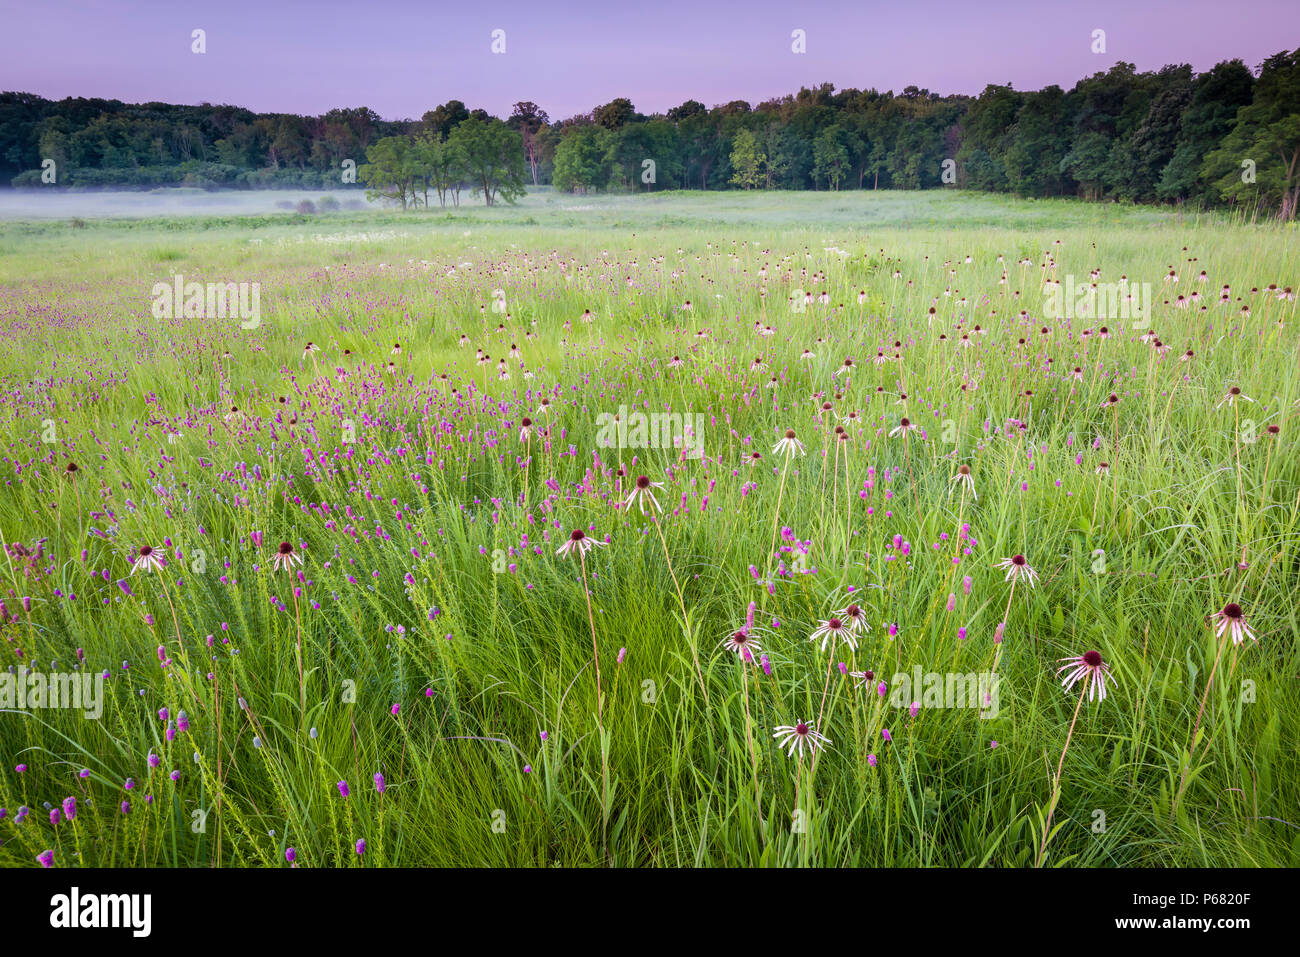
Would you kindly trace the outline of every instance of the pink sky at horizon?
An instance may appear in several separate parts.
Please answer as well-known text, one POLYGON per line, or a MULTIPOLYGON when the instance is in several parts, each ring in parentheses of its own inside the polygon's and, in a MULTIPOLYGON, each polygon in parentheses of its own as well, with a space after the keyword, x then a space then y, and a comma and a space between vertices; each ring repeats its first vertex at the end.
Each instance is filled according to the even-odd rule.
POLYGON ((1202 72, 1221 60, 1239 58, 1253 69, 1268 55, 1300 47, 1300 22, 1293 0, 1246 0, 1227 9, 1206 0, 1098 0, 1085 5, 1058 0, 1010 0, 993 5, 927 0, 905 5, 874 0, 703 4, 674 0, 618 6, 584 0, 550 9, 517 0, 500 0, 487 8, 406 0, 374 0, 363 4, 326 0, 164 2, 160 0, 54 0, 44 5, 0 0, 0 90, 31 92, 47 97, 94 96, 133 102, 228 103, 263 112, 321 113, 335 107, 368 105, 386 119, 413 118, 451 98, 504 117, 516 100, 534 100, 558 120, 624 95, 642 112, 662 112, 690 98, 711 106, 740 98, 753 104, 818 84, 899 91, 911 84, 940 93, 978 94, 988 83, 1010 83, 1020 90, 1055 84, 1068 89, 1080 79, 1126 60, 1144 71, 1183 62, 1202 72), (207 53, 191 53, 191 30, 205 30, 207 53), (806 54, 792 53, 792 30, 806 31, 806 54), (1106 30, 1106 53, 1091 52, 1095 29, 1106 30), (492 53, 493 30, 505 30, 505 54, 492 53))

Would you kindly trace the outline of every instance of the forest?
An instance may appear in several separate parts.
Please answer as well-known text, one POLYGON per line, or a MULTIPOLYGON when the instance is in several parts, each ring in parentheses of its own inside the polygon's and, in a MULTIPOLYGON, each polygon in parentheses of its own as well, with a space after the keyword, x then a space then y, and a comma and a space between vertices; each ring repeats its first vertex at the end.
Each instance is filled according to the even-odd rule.
POLYGON ((529 185, 551 184, 566 192, 755 189, 810 190, 959 188, 1037 197, 1077 197, 1097 201, 1240 206, 1293 220, 1300 190, 1300 50, 1275 54, 1253 70, 1236 58, 1198 74, 1186 64, 1143 73, 1125 61, 1079 81, 1069 91, 1053 85, 1034 92, 991 83, 977 96, 941 95, 909 85, 899 93, 821 85, 754 105, 742 100, 711 106, 692 99, 663 113, 642 114, 628 98, 617 98, 586 113, 555 121, 536 102, 519 101, 504 119, 452 99, 416 119, 386 120, 367 107, 333 109, 320 116, 258 113, 230 105, 127 104, 114 100, 75 98, 53 101, 28 93, 0 93, 0 181, 18 187, 365 188, 404 207, 457 205, 465 191, 489 204, 515 199, 529 185))

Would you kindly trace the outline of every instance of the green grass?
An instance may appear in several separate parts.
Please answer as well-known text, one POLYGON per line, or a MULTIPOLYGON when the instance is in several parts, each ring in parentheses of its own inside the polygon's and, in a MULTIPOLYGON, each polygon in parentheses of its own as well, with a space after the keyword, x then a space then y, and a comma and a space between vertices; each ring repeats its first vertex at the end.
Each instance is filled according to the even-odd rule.
POLYGON ((60 708, 0 713, 0 864, 31 867, 50 848, 56 865, 282 865, 289 846, 300 865, 731 866, 1032 866, 1042 849, 1045 866, 1293 866, 1300 861, 1298 618, 1297 306, 1266 289, 1297 284, 1295 230, 1154 209, 944 193, 574 196, 540 192, 512 208, 156 220, 0 223, 1 537, 47 556, 1 563, 4 666, 109 671, 102 718, 60 708), (998 715, 923 706, 914 717, 840 671, 987 673, 997 661, 998 715), (1043 317, 1043 277, 1087 277, 1152 284, 1160 354, 1131 320, 1043 317), (202 281, 261 282, 262 321, 152 318, 151 288, 178 273, 202 281), (623 407, 704 414, 704 463, 667 448, 599 448, 600 415, 623 407), (1057 659, 1100 650, 1116 680, 1104 702, 1082 703, 1056 680, 1057 659), (855 651, 808 641, 813 628, 853 599, 871 624, 855 651), (773 728, 815 718, 834 746, 802 762, 775 746, 773 728), (753 603, 771 675, 719 647, 753 603), (1209 616, 1235 600, 1259 640, 1223 650, 1209 616), (662 522, 615 507, 638 474, 661 483, 662 522), (1039 573, 1038 587, 1010 586, 994 563, 1020 552, 1039 573), (281 540, 305 558, 301 596, 271 563, 281 540), (610 542, 579 562, 555 554, 574 527, 610 542), (167 572, 129 575, 129 558, 145 543, 168 553, 167 572), (791 427, 808 451, 787 464, 772 446, 791 427), (189 730, 167 740, 162 708, 188 713, 189 730), (977 500, 952 483, 960 463, 972 467, 977 500), (76 821, 49 822, 66 796, 79 798, 76 821), (519 440, 524 416, 553 435, 519 440), (500 380, 496 364, 514 344, 522 353, 500 380), (794 289, 830 298, 791 309, 794 289), (962 523, 975 541, 952 566, 962 523), (904 414, 925 430, 890 438, 904 414), (840 450, 830 428, 853 410, 840 450), (598 710, 592 626, 605 698, 598 710), (1199 288, 1206 309, 1173 304, 1199 288), (1233 384, 1254 402, 1221 403, 1233 384), (1058 806, 1049 807, 1066 737, 1058 806))

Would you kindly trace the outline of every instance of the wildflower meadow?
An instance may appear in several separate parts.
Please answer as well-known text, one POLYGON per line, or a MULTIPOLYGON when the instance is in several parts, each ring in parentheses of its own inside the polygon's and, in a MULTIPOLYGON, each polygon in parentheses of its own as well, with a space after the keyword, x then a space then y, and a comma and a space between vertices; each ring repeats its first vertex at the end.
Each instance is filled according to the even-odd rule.
POLYGON ((760 866, 1257 867, 1300 863, 1300 524, 1299 249, 1294 225, 1239 215, 942 191, 574 196, 537 188, 513 204, 407 213, 383 210, 0 222, 0 538, 0 864, 12 867, 760 866))

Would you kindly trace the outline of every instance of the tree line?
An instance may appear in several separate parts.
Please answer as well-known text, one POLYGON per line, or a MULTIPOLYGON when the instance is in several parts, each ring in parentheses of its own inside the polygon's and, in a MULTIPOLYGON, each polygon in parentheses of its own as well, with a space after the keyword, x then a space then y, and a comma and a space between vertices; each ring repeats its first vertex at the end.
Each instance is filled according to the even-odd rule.
POLYGON ((711 107, 692 99, 663 113, 641 114, 626 97, 554 123, 536 103, 521 100, 504 120, 453 99, 415 120, 384 121, 369 108, 338 109, 317 117, 258 113, 231 106, 126 105, 117 101, 70 99, 54 102, 30 94, 0 93, 0 176, 21 187, 42 183, 42 161, 55 160, 63 185, 348 186, 348 163, 354 164, 356 184, 405 207, 456 204, 466 188, 489 203, 515 200, 528 185, 552 184, 562 191, 697 189, 920 189, 950 186, 1036 197, 1067 196, 1146 203, 1252 204, 1294 219, 1300 187, 1300 50, 1275 54, 1253 71, 1237 58, 1198 74, 1185 64, 1144 72, 1123 61, 1066 89, 1053 85, 1034 92, 991 83, 979 96, 940 95, 910 85, 901 92, 836 88, 828 83, 754 105, 739 100, 711 107))

